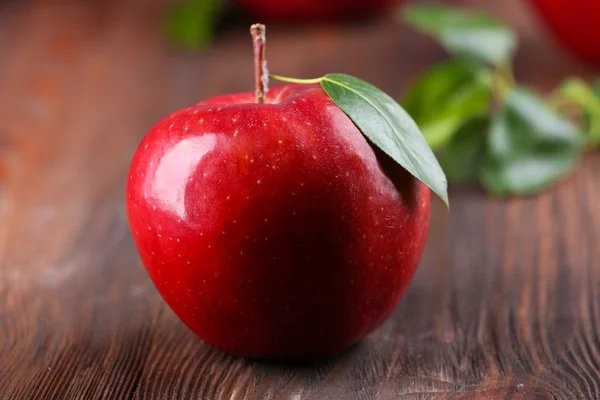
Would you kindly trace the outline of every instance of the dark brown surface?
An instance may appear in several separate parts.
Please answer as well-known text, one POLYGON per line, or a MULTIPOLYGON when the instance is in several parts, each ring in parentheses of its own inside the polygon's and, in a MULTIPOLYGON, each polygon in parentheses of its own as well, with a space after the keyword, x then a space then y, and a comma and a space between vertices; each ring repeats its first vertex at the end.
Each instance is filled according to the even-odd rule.
MULTIPOLYGON (((335 359, 308 365, 273 364, 233 359, 209 348, 189 332, 162 302, 138 260, 126 223, 123 194, 128 162, 143 133, 165 113, 209 96, 253 88, 252 45, 246 28, 226 30, 214 48, 202 54, 179 54, 164 46, 155 25, 161 1, 72 1, 40 0, 31 3, 15 2, 0 12, 0 399, 393 399, 600 398, 600 157, 588 157, 574 178, 539 197, 508 201, 491 200, 475 190, 457 189, 451 191, 452 209, 448 214, 439 200, 434 204, 429 244, 413 285, 390 321, 356 347, 335 359)), ((388 21, 344 27, 270 28, 268 55, 272 71, 288 76, 311 77, 334 71, 358 75, 392 93, 399 93, 423 66, 444 56, 431 42, 388 21)), ((560 78, 575 72, 589 76, 592 71, 571 61, 546 40, 536 36, 539 28, 521 1, 471 0, 478 8, 494 9, 520 28, 524 44, 517 63, 517 76, 546 90, 560 78)))

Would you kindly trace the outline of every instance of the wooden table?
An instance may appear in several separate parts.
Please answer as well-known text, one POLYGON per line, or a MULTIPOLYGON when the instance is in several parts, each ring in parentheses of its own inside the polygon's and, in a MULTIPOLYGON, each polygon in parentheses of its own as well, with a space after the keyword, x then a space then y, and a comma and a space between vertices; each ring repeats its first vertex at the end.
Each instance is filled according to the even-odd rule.
MULTIPOLYGON (((158 0, 104 1, 42 0, 8 3, 0 13, 0 399, 393 399, 600 398, 600 156, 588 156, 574 177, 552 191, 533 198, 504 201, 489 198, 476 189, 452 188, 452 209, 448 214, 440 202, 433 204, 432 227, 426 252, 413 284, 391 320, 350 351, 332 360, 305 364, 277 364, 234 359, 208 347, 187 330, 161 300, 140 263, 129 232, 124 211, 124 185, 129 160, 144 132, 165 113, 212 95, 253 88, 251 49, 246 27, 225 29, 214 47, 202 53, 177 53, 162 42, 156 21, 164 5, 158 0)), ((444 59, 444 53, 429 40, 386 19, 377 22, 335 27, 270 27, 268 52, 272 71, 289 76, 312 77, 333 71, 358 75, 394 95, 427 64, 444 59)), ((461 1, 494 11, 520 28, 523 45, 515 67, 519 78, 546 90, 567 74, 592 75, 592 71, 568 58, 541 34, 522 0, 461 1)))

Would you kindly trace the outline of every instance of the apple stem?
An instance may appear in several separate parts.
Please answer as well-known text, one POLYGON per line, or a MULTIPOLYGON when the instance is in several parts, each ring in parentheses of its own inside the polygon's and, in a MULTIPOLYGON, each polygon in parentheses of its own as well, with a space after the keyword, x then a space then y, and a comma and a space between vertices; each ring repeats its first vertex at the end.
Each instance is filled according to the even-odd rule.
POLYGON ((266 37, 266 27, 262 24, 253 24, 250 29, 253 41, 254 56, 255 64, 255 73, 256 81, 255 79, 256 93, 256 102, 260 104, 264 103, 265 99, 265 94, 268 90, 269 80, 269 74, 267 66, 267 62, 265 57, 266 37))

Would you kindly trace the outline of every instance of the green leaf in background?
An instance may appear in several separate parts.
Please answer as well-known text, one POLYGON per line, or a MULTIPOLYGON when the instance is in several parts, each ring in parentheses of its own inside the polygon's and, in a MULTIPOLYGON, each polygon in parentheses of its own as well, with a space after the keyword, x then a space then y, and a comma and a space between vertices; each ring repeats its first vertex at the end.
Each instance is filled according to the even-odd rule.
POLYGON ((348 116, 358 127, 367 138, 413 175, 424 183, 448 205, 447 184, 446 177, 435 156, 413 119, 406 112, 394 99, 375 87, 357 78, 342 74, 329 74, 320 79, 321 86, 328 95, 348 116))
POLYGON ((484 158, 490 124, 490 119, 486 116, 480 116, 470 120, 461 127, 453 136, 441 153, 439 160, 442 167, 448 178, 451 182, 462 183, 477 181, 484 158))
POLYGON ((600 146, 600 92, 596 92, 593 87, 583 80, 578 78, 571 78, 562 83, 558 90, 558 99, 561 105, 568 105, 573 104, 579 106, 583 111, 585 130, 588 135, 588 140, 591 147, 596 147, 600 146))
POLYGON ((600 79, 598 79, 593 83, 592 88, 595 94, 599 97, 600 97, 600 79))
POLYGON ((165 28, 168 38, 175 44, 182 47, 194 50, 203 48, 209 44, 212 40, 218 13, 222 5, 223 0, 183 0, 179 3, 173 5, 171 10, 167 14, 165 22, 165 28))
POLYGON ((517 47, 517 38, 514 32, 509 27, 497 20, 487 15, 458 9, 446 6, 429 4, 431 5, 411 5, 403 7, 403 20, 438 40, 449 52, 456 55, 470 58, 499 67, 509 62, 517 47))
POLYGON ((575 166, 582 151, 584 140, 578 129, 567 120, 555 113, 541 100, 530 92, 514 88, 507 96, 499 113, 493 118, 488 141, 487 152, 480 177, 485 188, 496 195, 531 194, 548 187, 561 178, 567 175, 575 166))
MULTIPOLYGON (((600 148, 600 108, 594 107, 594 111, 587 113, 588 124, 589 140, 592 147, 596 148, 600 148)), ((600 104, 600 79, 596 80, 592 86, 592 90, 595 95, 596 100, 593 104, 600 104)))
POLYGON ((467 121, 475 117, 488 114, 491 100, 491 94, 490 90, 491 80, 486 70, 480 70, 469 63, 459 60, 453 60, 438 65, 426 72, 409 87, 402 103, 404 108, 415 120, 432 149, 438 150, 444 147, 460 127, 467 121))

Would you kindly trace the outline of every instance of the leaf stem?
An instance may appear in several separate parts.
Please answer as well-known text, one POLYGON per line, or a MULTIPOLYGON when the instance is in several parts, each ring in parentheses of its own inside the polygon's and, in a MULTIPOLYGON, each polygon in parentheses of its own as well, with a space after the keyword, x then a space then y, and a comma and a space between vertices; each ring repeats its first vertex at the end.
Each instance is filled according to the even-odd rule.
POLYGON ((250 32, 253 40, 253 44, 255 65, 255 78, 256 102, 260 104, 264 103, 265 98, 265 94, 268 90, 269 80, 269 75, 265 56, 266 40, 266 27, 262 24, 253 24, 250 29, 250 32))
POLYGON ((270 77, 276 80, 284 82, 303 84, 309 84, 320 83, 323 79, 323 77, 316 78, 312 79, 302 79, 286 77, 271 74, 270 77))

